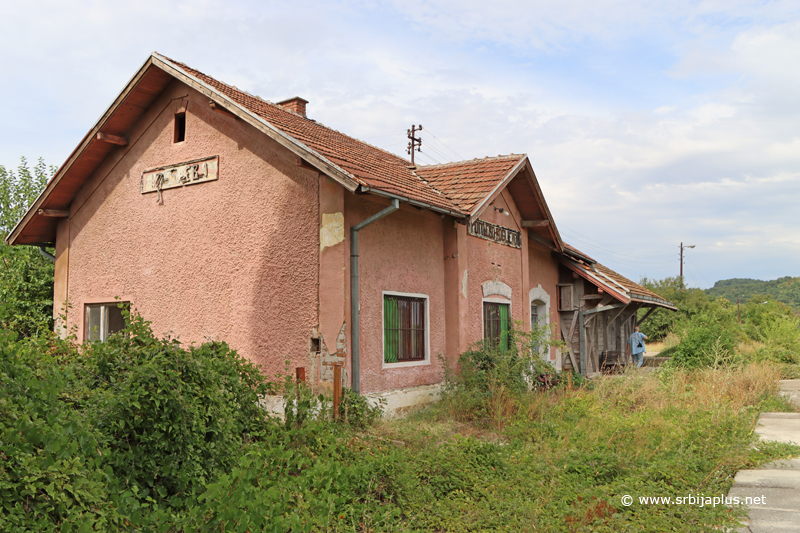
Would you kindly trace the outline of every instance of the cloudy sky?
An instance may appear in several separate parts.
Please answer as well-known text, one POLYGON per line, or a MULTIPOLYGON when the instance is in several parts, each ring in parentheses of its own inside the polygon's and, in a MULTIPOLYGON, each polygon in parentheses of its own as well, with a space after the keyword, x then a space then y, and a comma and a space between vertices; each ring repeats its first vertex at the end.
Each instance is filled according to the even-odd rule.
POLYGON ((800 272, 800 2, 728 0, 547 0, 511 1, 459 0, 331 2, 206 0, 190 2, 140 0, 133 2, 31 0, 5 4, 0 22, 0 60, 4 66, 0 115, 0 164, 14 168, 22 156, 60 165, 153 50, 274 102, 297 94, 309 100, 308 114, 324 124, 402 155, 411 123, 424 125, 422 162, 432 163, 511 153, 528 153, 563 239, 634 280, 678 275, 680 242, 697 247, 686 252, 685 277, 690 286, 707 288, 720 279, 739 277, 771 279, 800 272))

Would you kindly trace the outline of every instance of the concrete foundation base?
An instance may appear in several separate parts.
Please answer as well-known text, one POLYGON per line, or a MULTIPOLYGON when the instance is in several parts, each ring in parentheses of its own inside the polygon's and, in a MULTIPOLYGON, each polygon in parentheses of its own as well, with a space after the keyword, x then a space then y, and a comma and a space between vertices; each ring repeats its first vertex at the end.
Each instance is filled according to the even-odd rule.
MULTIPOLYGON (((395 390, 378 393, 365 394, 364 396, 373 406, 382 403, 384 410, 384 419, 400 418, 414 410, 439 400, 441 396, 442 384, 435 384, 395 390)), ((262 408, 270 414, 281 419, 285 418, 284 401, 283 396, 263 396, 259 403, 262 408)))
POLYGON ((381 400, 385 400, 384 411, 384 418, 390 419, 401 417, 418 408, 439 400, 441 396, 442 387, 441 384, 435 384, 370 394, 364 396, 374 404, 376 404, 381 400))
MULTIPOLYGON (((737 531, 742 533, 775 532, 800 532, 800 457, 764 465, 758 469, 740 471, 736 474, 733 485, 729 493, 729 497, 738 498, 741 503, 747 505, 749 517, 737 531), (744 502, 746 498, 750 498, 749 503, 744 502)), ((763 440, 800 444, 800 413, 761 413, 754 432, 763 440)), ((800 380, 783 380, 780 385, 782 393, 800 405, 800 380)))

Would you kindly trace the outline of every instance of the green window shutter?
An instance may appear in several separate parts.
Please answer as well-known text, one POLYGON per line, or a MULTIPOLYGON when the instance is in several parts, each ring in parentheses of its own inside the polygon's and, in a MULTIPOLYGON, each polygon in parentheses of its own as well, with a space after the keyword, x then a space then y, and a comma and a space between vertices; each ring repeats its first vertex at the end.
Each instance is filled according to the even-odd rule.
POLYGON ((398 362, 399 336, 399 330, 400 326, 399 321, 398 303, 396 299, 389 296, 384 296, 384 359, 386 363, 398 362))
POLYGON ((509 306, 505 304, 499 305, 500 323, 500 345, 501 351, 507 351, 509 347, 509 332, 510 328, 509 319, 509 306))

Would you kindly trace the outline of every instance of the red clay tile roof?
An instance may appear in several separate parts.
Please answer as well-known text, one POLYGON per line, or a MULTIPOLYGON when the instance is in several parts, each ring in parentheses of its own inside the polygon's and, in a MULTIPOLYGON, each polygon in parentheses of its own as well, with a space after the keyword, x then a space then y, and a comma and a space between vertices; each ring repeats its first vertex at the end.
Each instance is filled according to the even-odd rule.
POLYGON ((400 157, 334 130, 276 104, 261 99, 214 79, 186 65, 163 56, 160 56, 193 77, 208 85, 326 158, 350 174, 362 185, 402 197, 419 201, 438 208, 466 215, 447 195, 428 184, 413 172, 408 161, 400 157))
POLYGON ((448 197, 465 213, 471 213, 480 201, 492 193, 497 186, 509 173, 513 169, 527 157, 524 155, 511 154, 511 155, 465 161, 460 162, 420 167, 416 168, 416 174, 448 197))
POLYGON ((347 182, 345 186, 350 190, 357 185, 378 194, 392 196, 456 216, 466 217, 474 214, 482 201, 490 196, 516 166, 527 160, 526 155, 511 155, 445 164, 412 168, 407 160, 327 127, 293 111, 218 81, 184 64, 154 53, 82 142, 8 237, 9 243, 27 243, 52 242, 55 238, 55 219, 38 216, 35 211, 57 197, 61 203, 52 204, 60 208, 69 203, 75 190, 81 187, 110 149, 105 144, 94 140, 94 132, 116 120, 116 127, 124 129, 141 116, 130 112, 117 113, 121 103, 135 97, 137 109, 143 110, 169 81, 170 77, 178 75, 186 81, 207 87, 207 93, 224 95, 228 106, 232 102, 241 108, 235 114, 246 113, 268 124, 270 128, 319 164, 326 166, 347 182), (149 87, 139 95, 138 88, 146 79, 149 87), (73 172, 86 156, 88 162, 73 172), (68 174, 72 181, 60 179, 68 174), (99 147, 104 150, 97 154, 99 147))
POLYGON ((566 250, 569 253, 577 254, 581 259, 589 259, 591 262, 596 263, 596 260, 592 258, 576 248, 566 243, 563 243, 566 250))
MULTIPOLYGON (((655 300, 667 307, 675 309, 674 305, 657 294, 630 280, 618 273, 592 259, 592 264, 583 263, 576 265, 589 273, 595 274, 594 277, 615 291, 621 291, 624 287, 624 293, 631 299, 637 301, 651 301, 655 300), (592 266, 596 269, 597 273, 592 271, 592 266)), ((565 243, 564 244, 568 254, 574 258, 587 259, 591 259, 577 249, 565 243)))
POLYGON ((614 281, 627 288, 628 292, 633 300, 642 299, 637 297, 645 296, 645 299, 654 298, 660 300, 665 301, 661 296, 630 280, 618 273, 599 263, 597 263, 593 266, 600 272, 614 281))

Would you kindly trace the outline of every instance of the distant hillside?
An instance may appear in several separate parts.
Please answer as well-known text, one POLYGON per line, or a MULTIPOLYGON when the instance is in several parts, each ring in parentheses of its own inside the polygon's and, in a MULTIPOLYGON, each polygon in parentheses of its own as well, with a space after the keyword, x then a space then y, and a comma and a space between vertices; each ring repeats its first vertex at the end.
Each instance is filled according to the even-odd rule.
POLYGON ((800 277, 783 277, 776 280, 766 281, 751 279, 731 279, 717 281, 713 287, 704 291, 712 298, 723 297, 734 303, 738 296, 743 304, 752 296, 766 294, 792 307, 796 313, 800 311, 800 277))

